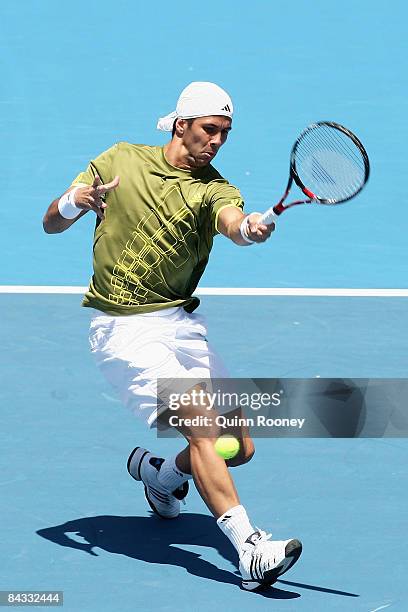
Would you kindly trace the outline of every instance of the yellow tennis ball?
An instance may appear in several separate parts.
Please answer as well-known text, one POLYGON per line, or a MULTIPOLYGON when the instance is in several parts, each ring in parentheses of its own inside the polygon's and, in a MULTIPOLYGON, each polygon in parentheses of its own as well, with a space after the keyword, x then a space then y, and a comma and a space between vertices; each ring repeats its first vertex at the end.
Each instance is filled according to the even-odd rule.
POLYGON ((240 444, 238 439, 233 436, 229 435, 224 435, 219 437, 215 443, 215 449, 217 453, 221 457, 226 460, 235 457, 238 453, 240 449, 240 444))

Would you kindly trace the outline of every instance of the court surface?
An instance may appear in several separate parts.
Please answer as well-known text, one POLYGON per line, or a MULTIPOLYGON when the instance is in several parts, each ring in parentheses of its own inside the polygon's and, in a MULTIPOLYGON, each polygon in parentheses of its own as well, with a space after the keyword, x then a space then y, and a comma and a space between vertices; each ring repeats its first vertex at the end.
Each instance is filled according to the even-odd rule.
POLYGON ((0 215, 3 250, 0 303, 2 316, 0 466, 2 545, 1 590, 64 590, 64 609, 70 612, 247 610, 306 611, 345 611, 407 610, 407 440, 402 438, 318 439, 257 439, 254 461, 233 471, 241 499, 254 523, 279 539, 298 536, 305 546, 301 561, 265 594, 240 591, 234 551, 193 489, 179 520, 167 524, 150 515, 140 487, 126 474, 126 458, 137 444, 167 455, 181 448, 180 440, 158 438, 127 413, 95 368, 87 343, 88 311, 80 307, 81 293, 41 292, 30 287, 86 286, 91 272, 93 218, 89 215, 63 235, 46 236, 40 223, 46 207, 97 154, 119 140, 164 144, 166 138, 155 130, 156 119, 172 110, 179 91, 191 80, 213 80, 229 90, 237 108, 232 135, 214 164, 245 196, 248 210, 262 210, 278 197, 287 180, 289 148, 300 130, 314 120, 333 120, 352 128, 366 145, 373 169, 370 183, 358 199, 342 207, 289 211, 268 246, 239 249, 219 236, 200 288, 219 288, 202 293, 200 311, 208 320, 209 336, 235 377, 296 378, 407 378, 406 211, 404 182, 407 102, 405 22, 408 15, 404 2, 280 2, 208 2, 204 5, 181 2, 149 4, 122 1, 57 4, 49 1, 13 3, 7 0, 0 7, 2 62, 0 159, 3 171, 0 215), (235 288, 281 289, 281 295, 254 295, 231 291, 235 288), (398 291, 374 295, 377 288, 398 291), (330 295, 334 288, 343 288, 342 295, 330 295), (308 288, 321 289, 315 297, 308 288))

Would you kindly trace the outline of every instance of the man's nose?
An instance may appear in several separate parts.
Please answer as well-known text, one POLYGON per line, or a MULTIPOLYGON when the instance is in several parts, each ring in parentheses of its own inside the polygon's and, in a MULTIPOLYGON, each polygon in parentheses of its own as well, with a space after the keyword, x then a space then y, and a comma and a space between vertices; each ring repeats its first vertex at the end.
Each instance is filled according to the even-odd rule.
POLYGON ((221 145, 222 143, 222 140, 221 133, 219 133, 215 135, 214 134, 211 140, 211 145, 217 147, 218 149, 221 145))

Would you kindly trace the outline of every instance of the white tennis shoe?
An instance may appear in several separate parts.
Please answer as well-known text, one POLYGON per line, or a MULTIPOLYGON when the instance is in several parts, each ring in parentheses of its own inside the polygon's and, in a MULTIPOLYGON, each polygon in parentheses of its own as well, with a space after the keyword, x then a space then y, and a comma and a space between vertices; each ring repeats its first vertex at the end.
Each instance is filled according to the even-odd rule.
POLYGON ((296 539, 281 541, 270 541, 271 534, 267 534, 263 531, 259 530, 252 534, 245 542, 240 556, 239 567, 242 578, 242 588, 251 591, 261 587, 266 587, 272 585, 277 579, 281 575, 290 569, 299 558, 302 551, 302 545, 300 541, 296 539))
POLYGON ((145 487, 145 496, 148 503, 153 511, 162 518, 169 519, 177 518, 180 513, 180 500, 184 500, 189 488, 188 481, 171 493, 158 482, 158 475, 164 459, 155 456, 147 450, 137 446, 128 457, 127 468, 129 473, 135 480, 143 482, 145 487))

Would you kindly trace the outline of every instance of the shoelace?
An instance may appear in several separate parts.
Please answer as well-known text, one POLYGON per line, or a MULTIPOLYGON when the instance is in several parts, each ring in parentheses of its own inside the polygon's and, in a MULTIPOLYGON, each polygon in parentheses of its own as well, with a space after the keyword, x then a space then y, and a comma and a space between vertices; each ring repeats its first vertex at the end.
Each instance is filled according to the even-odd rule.
POLYGON ((243 545, 243 552, 249 552, 255 556, 258 551, 262 551, 269 542, 268 542, 272 536, 272 534, 268 534, 264 531, 256 527, 256 531, 260 534, 255 542, 248 542, 243 545))
POLYGON ((272 535, 270 532, 269 534, 264 531, 257 528, 258 533, 259 531, 259 536, 255 543, 250 544, 250 543, 246 544, 244 548, 245 552, 249 552, 254 561, 260 559, 264 553, 268 548, 272 535))
POLYGON ((259 543, 264 542, 265 542, 271 539, 272 535, 271 533, 269 534, 268 534, 264 531, 258 528, 256 528, 260 535, 255 545, 256 547, 259 543))

